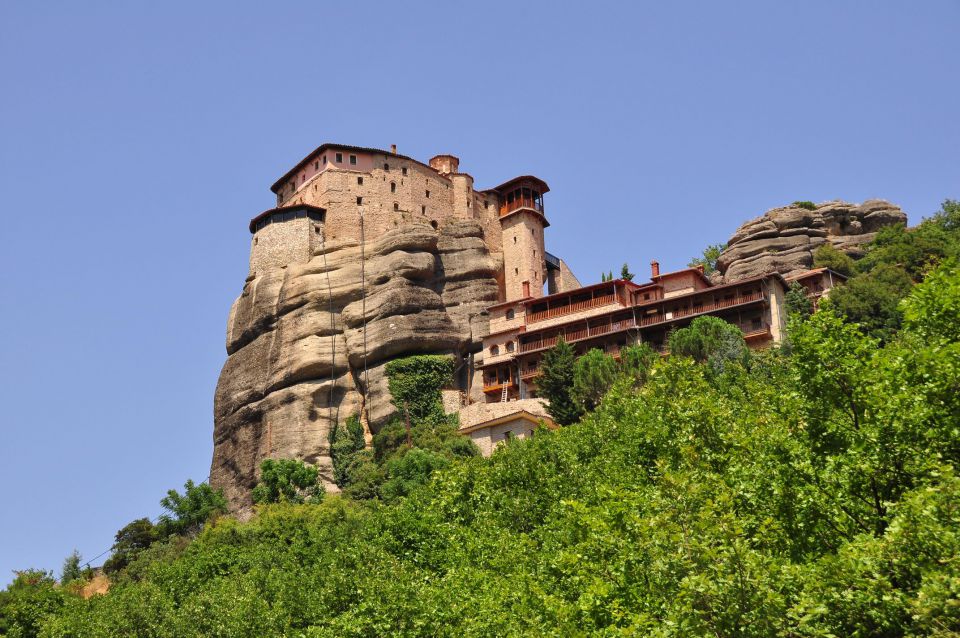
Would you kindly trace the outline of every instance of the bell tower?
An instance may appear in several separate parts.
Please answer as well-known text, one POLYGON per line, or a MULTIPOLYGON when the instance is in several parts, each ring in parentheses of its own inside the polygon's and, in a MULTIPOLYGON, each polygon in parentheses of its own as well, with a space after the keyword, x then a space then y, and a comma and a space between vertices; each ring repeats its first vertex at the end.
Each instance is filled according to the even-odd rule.
POLYGON ((544 230, 549 224, 544 214, 543 195, 550 190, 545 182, 533 176, 522 176, 511 180, 494 189, 499 195, 499 220, 501 224, 504 261, 505 300, 509 301, 526 298, 542 296, 546 275, 544 230))

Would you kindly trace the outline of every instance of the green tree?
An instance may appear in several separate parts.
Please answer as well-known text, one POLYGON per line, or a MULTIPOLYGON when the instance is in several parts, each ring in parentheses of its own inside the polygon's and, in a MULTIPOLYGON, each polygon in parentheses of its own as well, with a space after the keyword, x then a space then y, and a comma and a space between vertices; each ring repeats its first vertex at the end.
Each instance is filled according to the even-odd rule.
POLYGON ((189 478, 184 485, 184 491, 182 495, 175 489, 168 490, 167 496, 161 499, 160 504, 168 513, 161 515, 158 530, 159 535, 163 537, 173 534, 192 534, 198 532, 209 519, 227 512, 227 503, 221 490, 215 490, 207 483, 194 484, 189 478))
POLYGON ((60 583, 64 585, 73 581, 83 579, 83 572, 81 568, 81 554, 75 549, 64 561, 61 572, 60 583))
POLYGON ((427 483, 435 471, 447 467, 451 463, 450 459, 436 452, 418 448, 413 448, 403 455, 391 459, 385 464, 388 478, 384 483, 380 491, 385 500, 394 500, 409 495, 417 488, 427 483))
POLYGON ((575 360, 574 367, 572 398, 583 412, 593 411, 599 404, 604 394, 610 389, 617 377, 619 371, 615 360, 601 350, 594 348, 575 360))
POLYGON ((252 492, 253 502, 258 504, 271 503, 315 503, 321 501, 325 492, 319 480, 317 468, 295 459, 266 459, 261 464, 261 479, 252 492))
POLYGON ((63 589, 58 587, 51 573, 41 570, 16 571, 14 581, 0 595, 0 635, 21 638, 32 638, 38 636, 44 622, 61 609, 65 600, 63 589))
POLYGON ((358 454, 365 450, 366 445, 363 428, 358 415, 351 415, 344 424, 334 424, 329 436, 330 452, 334 473, 334 481, 340 488, 345 488, 348 483, 351 472, 359 460, 358 454))
POLYGON ((844 252, 839 250, 829 243, 825 243, 818 247, 813 254, 813 264, 815 268, 827 268, 843 275, 850 276, 853 274, 855 266, 854 260, 844 252))
POLYGON ((831 290, 828 302, 836 312, 847 320, 858 325, 864 333, 880 339, 884 342, 891 340, 898 330, 902 321, 902 312, 899 306, 900 302, 910 291, 913 285, 910 275, 900 266, 884 264, 851 279, 843 285, 831 290))
POLYGON ((810 201, 804 200, 794 201, 792 204, 793 206, 801 208, 812 211, 816 209, 816 204, 810 201))
POLYGON ((575 356, 573 349, 561 336, 554 347, 547 351, 544 355, 541 368, 542 372, 538 382, 538 391, 549 403, 547 410, 556 423, 563 425, 568 425, 577 421, 582 416, 582 410, 577 404, 573 397, 575 356))
POLYGON ((141 518, 133 521, 122 528, 116 533, 111 556, 103 565, 104 572, 111 574, 118 572, 123 569, 142 551, 149 547, 161 537, 158 530, 148 518, 141 518))
POLYGON ((801 317, 807 317, 813 313, 813 304, 808 295, 807 289, 803 285, 798 282, 792 282, 784 298, 785 305, 788 315, 795 315, 801 317))
POLYGON ((620 365, 621 373, 629 379, 636 387, 646 383, 652 368, 661 358, 658 352, 645 343, 622 347, 620 351, 620 365))
POLYGON ((702 266, 705 274, 709 275, 717 271, 717 263, 721 254, 726 247, 726 244, 713 244, 707 246, 702 252, 701 256, 693 258, 688 264, 688 267, 693 267, 702 266))
POLYGON ((715 372, 721 372, 730 362, 744 362, 749 353, 741 330, 736 326, 716 317, 704 316, 695 319, 688 327, 675 330, 669 336, 670 355, 689 356, 699 363, 706 363, 715 372))
POLYGON ((626 280, 628 281, 632 281, 635 275, 629 271, 628 263, 624 263, 621 268, 620 279, 626 280))

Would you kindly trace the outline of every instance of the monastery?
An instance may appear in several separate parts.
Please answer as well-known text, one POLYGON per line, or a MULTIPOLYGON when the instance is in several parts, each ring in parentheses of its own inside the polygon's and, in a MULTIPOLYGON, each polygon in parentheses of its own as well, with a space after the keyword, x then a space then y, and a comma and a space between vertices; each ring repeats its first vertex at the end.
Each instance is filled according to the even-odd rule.
MULTIPOLYGON (((461 219, 478 222, 486 250, 500 258, 496 277, 498 301, 487 308, 484 329, 469 352, 465 373, 458 375, 457 386, 445 392, 445 408, 460 413, 463 434, 472 437, 486 455, 504 438, 530 436, 539 422, 554 427, 536 390, 542 355, 562 337, 580 354, 596 347, 616 358, 623 347, 643 342, 666 354, 669 332, 703 315, 713 315, 740 327, 749 346, 757 348, 781 341, 785 325, 784 294, 791 283, 776 271, 716 286, 700 267, 661 273, 658 262, 652 261, 649 281, 642 283, 620 279, 582 286, 564 261, 546 251, 545 230, 549 225, 545 199, 550 187, 539 177, 524 174, 492 188, 476 191, 472 175, 460 171, 458 157, 440 154, 423 163, 396 151, 325 143, 304 158, 272 185, 277 206, 251 219, 250 276, 254 278, 271 269, 309 262, 323 243, 367 242, 401 226, 428 223, 433 229, 461 219)), ((842 278, 836 273, 821 269, 794 275, 816 300, 842 278)))

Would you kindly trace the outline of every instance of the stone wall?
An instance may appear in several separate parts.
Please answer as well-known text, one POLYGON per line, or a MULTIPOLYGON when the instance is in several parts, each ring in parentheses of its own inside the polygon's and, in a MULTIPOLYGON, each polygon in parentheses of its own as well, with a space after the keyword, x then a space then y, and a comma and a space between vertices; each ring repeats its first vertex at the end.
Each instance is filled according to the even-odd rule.
POLYGON ((323 242, 323 224, 306 217, 269 224, 257 231, 251 239, 250 262, 250 276, 262 273, 268 269, 282 267, 288 264, 305 263, 312 257, 313 251, 323 242))

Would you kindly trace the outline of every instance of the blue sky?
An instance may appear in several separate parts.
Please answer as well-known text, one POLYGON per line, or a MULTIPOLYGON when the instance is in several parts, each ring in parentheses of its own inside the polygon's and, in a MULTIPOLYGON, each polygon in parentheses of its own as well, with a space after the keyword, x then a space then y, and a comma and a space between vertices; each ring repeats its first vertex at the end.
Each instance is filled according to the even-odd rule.
POLYGON ((18 567, 55 569, 75 547, 88 559, 111 545, 114 532, 135 517, 156 515, 165 490, 207 477, 212 447, 212 395, 223 360, 226 315, 247 274, 248 220, 273 202, 268 185, 323 141, 389 148, 425 161, 437 153, 455 153, 481 189, 530 172, 549 182, 547 249, 567 260, 585 284, 627 261, 644 277, 654 257, 667 269, 682 266, 707 244, 725 241, 740 223, 776 206, 798 200, 885 198, 904 207, 913 222, 935 211, 944 197, 960 198, 960 37, 960 2, 795 2, 479 3, 177 2, 0 2, 0 192, 3 226, 0 260, 0 423, 0 483, 5 500, 0 535, 0 584, 18 567))

